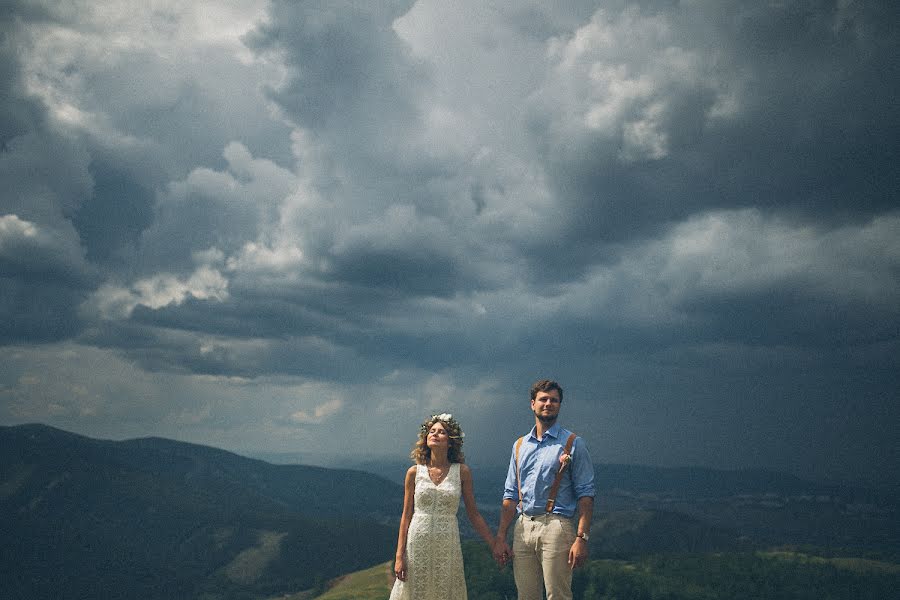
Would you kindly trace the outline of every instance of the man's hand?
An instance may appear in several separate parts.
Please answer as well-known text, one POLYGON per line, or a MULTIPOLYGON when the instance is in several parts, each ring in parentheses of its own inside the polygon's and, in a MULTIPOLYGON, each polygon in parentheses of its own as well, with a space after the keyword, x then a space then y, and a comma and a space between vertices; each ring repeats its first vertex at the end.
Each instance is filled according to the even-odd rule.
POLYGON ((583 566, 586 562, 589 554, 588 547, 588 543, 582 538, 576 538, 570 549, 568 557, 568 563, 571 569, 583 566))

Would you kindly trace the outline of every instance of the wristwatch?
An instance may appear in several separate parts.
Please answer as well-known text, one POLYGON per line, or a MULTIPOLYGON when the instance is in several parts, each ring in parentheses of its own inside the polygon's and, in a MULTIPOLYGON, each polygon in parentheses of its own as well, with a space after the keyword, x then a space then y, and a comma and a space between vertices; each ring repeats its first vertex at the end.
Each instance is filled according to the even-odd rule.
POLYGON ((589 539, 589 534, 585 532, 581 532, 583 533, 578 533, 576 537, 583 539, 586 543, 589 539))

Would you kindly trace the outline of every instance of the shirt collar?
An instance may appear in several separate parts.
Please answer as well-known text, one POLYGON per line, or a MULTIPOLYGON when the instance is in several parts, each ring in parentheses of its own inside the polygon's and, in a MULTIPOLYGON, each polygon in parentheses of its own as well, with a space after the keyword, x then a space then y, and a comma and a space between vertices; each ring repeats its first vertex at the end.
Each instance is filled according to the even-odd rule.
MULTIPOLYGON (((558 439, 561 427, 558 421, 545 432, 545 436, 549 436, 558 439)), ((537 440, 536 433, 536 426, 533 426, 529 434, 531 438, 537 440)))

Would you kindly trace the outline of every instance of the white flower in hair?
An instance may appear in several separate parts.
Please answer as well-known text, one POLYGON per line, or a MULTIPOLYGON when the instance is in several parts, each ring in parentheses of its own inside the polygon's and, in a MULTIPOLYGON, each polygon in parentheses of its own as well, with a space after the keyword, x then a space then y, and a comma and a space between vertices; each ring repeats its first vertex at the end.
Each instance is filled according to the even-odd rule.
POLYGON ((448 421, 452 419, 452 415, 448 413, 441 413, 443 414, 436 415, 436 418, 442 421, 448 421))

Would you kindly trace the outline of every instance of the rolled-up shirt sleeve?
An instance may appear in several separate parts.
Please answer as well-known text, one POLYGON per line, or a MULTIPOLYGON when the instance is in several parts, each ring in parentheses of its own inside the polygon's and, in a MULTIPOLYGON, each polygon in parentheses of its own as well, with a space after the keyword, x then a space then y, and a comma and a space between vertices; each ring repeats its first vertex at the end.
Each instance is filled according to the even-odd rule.
POLYGON ((513 499, 518 501, 518 487, 516 477, 515 447, 514 445, 512 450, 507 474, 504 487, 503 499, 513 499))
POLYGON ((586 444, 582 438, 577 437, 573 446, 572 459, 572 476, 575 495, 576 499, 583 497, 593 497, 596 495, 594 481, 594 470, 591 458, 586 444))

